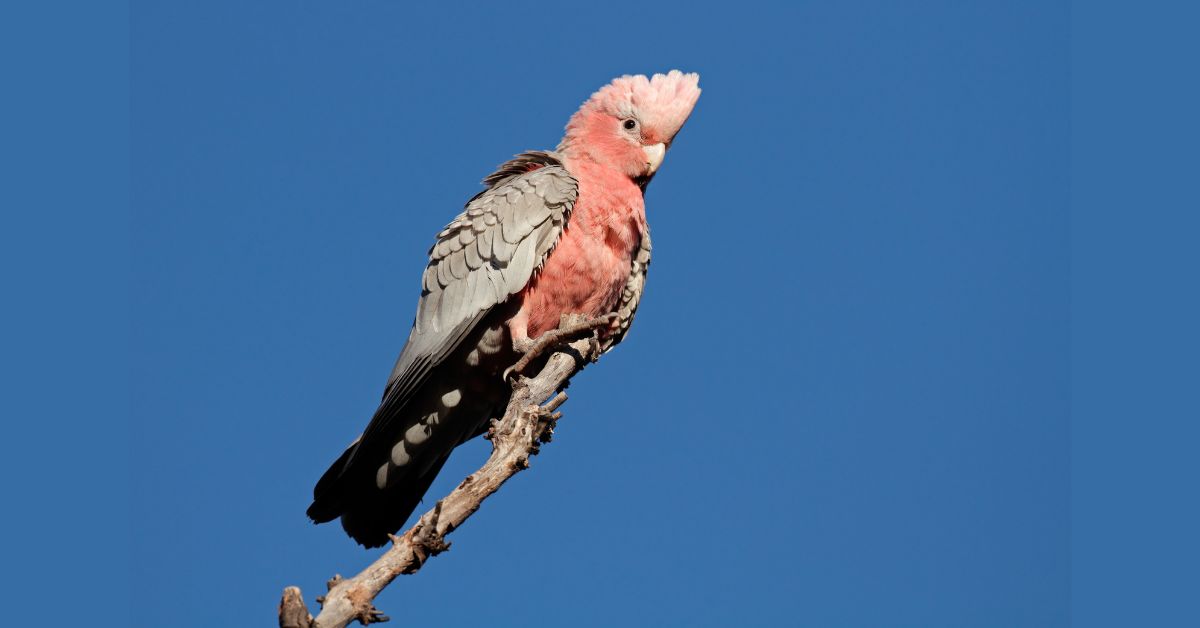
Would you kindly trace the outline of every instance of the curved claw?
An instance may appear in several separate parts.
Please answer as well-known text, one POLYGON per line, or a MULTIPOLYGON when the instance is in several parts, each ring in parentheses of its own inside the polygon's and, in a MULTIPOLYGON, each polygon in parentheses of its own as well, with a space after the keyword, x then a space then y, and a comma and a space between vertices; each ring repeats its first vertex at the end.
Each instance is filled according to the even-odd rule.
POLYGON ((502 380, 511 382, 514 381, 516 377, 521 374, 515 370, 515 365, 507 368, 503 371, 502 376, 502 380))

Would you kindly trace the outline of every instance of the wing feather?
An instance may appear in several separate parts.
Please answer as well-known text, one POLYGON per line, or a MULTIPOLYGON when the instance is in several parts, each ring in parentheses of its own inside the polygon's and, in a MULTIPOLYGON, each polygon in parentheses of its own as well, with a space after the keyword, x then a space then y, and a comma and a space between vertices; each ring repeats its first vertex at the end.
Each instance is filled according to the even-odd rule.
MULTIPOLYGON (((486 315, 525 287, 558 242, 577 197, 578 184, 552 153, 526 153, 504 165, 484 182, 492 186, 471 200, 462 213, 438 234, 438 241, 430 248, 430 260, 422 279, 422 293, 410 337, 392 372, 381 403, 357 448, 368 448, 377 442, 391 445, 391 439, 379 437, 393 431, 392 423, 411 397, 423 384, 432 369, 449 356, 486 315)), ((352 453, 345 467, 355 461, 352 453)))
POLYGON ((523 289, 533 275, 534 271, 540 264, 541 260, 537 256, 536 248, 538 239, 531 237, 526 237, 516 248, 504 272, 507 283, 507 293, 513 294, 523 289))
POLYGON ((502 264, 512 257, 515 246, 503 238, 502 234, 496 232, 492 239, 492 250, 491 255, 492 259, 502 264))

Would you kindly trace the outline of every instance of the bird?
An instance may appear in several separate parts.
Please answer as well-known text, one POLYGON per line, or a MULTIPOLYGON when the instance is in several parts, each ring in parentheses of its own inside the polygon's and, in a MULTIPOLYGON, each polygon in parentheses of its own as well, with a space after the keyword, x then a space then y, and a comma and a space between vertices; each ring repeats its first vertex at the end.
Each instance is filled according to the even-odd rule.
POLYGON ((673 70, 665 74, 620 76, 599 89, 570 117, 557 148, 522 152, 482 180, 484 187, 438 235, 430 251, 413 326, 386 384, 380 404, 362 434, 352 442, 316 483, 307 516, 318 525, 340 518, 345 533, 365 548, 384 546, 410 517, 455 447, 487 431, 490 421, 503 413, 512 392, 506 373, 544 333, 556 329, 564 315, 608 319, 600 340, 603 352, 623 341, 641 299, 652 249, 643 195, 700 96, 699 75, 673 70))

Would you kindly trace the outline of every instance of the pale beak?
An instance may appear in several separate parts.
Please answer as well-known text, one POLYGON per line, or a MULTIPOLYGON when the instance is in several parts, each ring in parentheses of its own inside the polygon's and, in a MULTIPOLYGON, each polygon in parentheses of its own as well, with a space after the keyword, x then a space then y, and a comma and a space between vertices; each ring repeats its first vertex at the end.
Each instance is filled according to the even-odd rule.
POLYGON ((654 174, 663 161, 666 151, 666 147, 665 143, 658 143, 653 145, 643 146, 643 150, 645 153, 648 170, 648 174, 654 174))

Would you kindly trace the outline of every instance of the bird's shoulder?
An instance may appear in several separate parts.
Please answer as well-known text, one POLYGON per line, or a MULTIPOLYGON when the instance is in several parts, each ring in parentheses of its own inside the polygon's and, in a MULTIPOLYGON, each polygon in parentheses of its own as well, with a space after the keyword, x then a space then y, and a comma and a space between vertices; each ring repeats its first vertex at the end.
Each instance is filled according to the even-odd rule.
POLYGON ((439 233, 429 253, 430 258, 422 279, 422 297, 416 322, 417 331, 444 329, 475 311, 501 303, 521 289, 557 243, 578 197, 578 181, 566 170, 556 153, 531 151, 515 156, 483 181, 488 187, 470 200, 462 212, 439 233))

